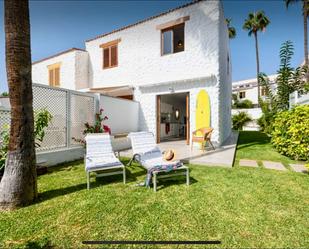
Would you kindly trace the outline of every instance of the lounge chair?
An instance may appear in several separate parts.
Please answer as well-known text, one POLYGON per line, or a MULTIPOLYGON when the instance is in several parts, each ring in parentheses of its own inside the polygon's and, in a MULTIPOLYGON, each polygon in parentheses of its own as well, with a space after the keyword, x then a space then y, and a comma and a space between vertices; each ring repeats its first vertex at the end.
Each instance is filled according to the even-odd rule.
POLYGON ((85 168, 87 177, 87 189, 91 188, 90 187, 90 173, 95 172, 97 177, 104 176, 114 175, 119 174, 123 174, 123 183, 126 184, 126 172, 124 166, 115 155, 112 149, 110 134, 94 133, 92 134, 87 134, 86 139, 85 137, 86 143, 85 168), (101 171, 109 171, 105 173, 98 173, 101 171))
POLYGON ((133 156, 129 163, 130 166, 133 160, 134 160, 141 164, 147 171, 147 179, 152 178, 153 188, 156 193, 157 187, 157 179, 170 177, 182 175, 186 175, 186 184, 188 185, 190 184, 189 177, 189 167, 185 166, 179 161, 165 161, 163 158, 162 153, 155 142, 154 135, 150 132, 135 132, 131 133, 127 136, 131 139, 132 148, 133 152, 133 156))
POLYGON ((211 146, 214 151, 215 149, 211 141, 211 137, 213 130, 213 128, 200 128, 192 133, 192 137, 191 150, 194 142, 197 142, 202 144, 202 148, 204 152, 205 151, 205 147, 207 143, 208 142, 211 146))

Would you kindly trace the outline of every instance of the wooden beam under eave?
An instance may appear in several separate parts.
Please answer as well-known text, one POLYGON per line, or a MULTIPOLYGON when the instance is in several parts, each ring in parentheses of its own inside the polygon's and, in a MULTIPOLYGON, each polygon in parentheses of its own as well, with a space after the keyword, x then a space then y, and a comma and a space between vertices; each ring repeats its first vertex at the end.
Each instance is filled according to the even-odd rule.
POLYGON ((169 22, 158 25, 156 27, 157 30, 161 30, 174 26, 181 24, 189 20, 190 20, 190 16, 184 16, 186 17, 182 17, 172 21, 169 21, 169 22))
POLYGON ((121 43, 121 38, 105 43, 102 44, 98 47, 102 48, 111 47, 109 46, 117 45, 120 41, 121 43))

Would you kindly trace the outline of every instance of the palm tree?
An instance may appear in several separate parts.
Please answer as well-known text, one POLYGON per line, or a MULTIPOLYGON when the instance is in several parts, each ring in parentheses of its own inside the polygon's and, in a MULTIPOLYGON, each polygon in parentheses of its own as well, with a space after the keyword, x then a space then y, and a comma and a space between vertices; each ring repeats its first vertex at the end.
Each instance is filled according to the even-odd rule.
POLYGON ((5 41, 6 41, 6 66, 11 108, 11 123, 9 144, 9 148, 3 177, 0 183, 0 209, 11 209, 31 203, 37 195, 37 178, 35 164, 34 129, 34 123, 32 102, 33 100, 32 90, 31 67, 30 34, 29 7, 28 0, 5 0, 4 5, 5 41))
POLYGON ((270 21, 265 15, 263 11, 258 11, 253 13, 249 13, 248 17, 245 21, 243 27, 243 29, 248 31, 248 35, 250 36, 253 34, 255 39, 256 57, 257 76, 258 96, 258 101, 260 98, 260 92, 259 75, 260 71, 259 64, 259 57, 258 42, 258 38, 257 36, 259 31, 264 31, 268 25, 269 25, 270 21))
POLYGON ((227 17, 226 22, 228 29, 228 34, 230 39, 232 39, 236 37, 236 30, 235 28, 231 26, 231 19, 228 19, 227 17))
POLYGON ((286 5, 287 9, 290 4, 295 3, 299 1, 302 1, 303 3, 302 10, 303 8, 303 13, 304 31, 304 48, 305 64, 307 68, 309 64, 308 59, 308 36, 307 23, 308 13, 309 1, 307 0, 285 0, 286 5))

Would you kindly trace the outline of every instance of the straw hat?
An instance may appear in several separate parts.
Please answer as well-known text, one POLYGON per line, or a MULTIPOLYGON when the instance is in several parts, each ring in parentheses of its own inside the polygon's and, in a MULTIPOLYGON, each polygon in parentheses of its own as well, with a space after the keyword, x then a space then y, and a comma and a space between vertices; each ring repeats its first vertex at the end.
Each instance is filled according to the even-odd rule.
POLYGON ((170 150, 166 150, 164 153, 163 157, 166 161, 170 161, 174 159, 175 156, 175 152, 173 150, 169 149, 170 150))

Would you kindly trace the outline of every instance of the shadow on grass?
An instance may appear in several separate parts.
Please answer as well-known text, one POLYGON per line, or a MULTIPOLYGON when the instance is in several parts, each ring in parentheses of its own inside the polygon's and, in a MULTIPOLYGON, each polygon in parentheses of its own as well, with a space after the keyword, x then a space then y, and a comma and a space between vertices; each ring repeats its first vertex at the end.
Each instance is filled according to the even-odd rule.
POLYGON ((239 135, 238 143, 237 145, 237 149, 240 149, 256 145, 270 144, 270 137, 269 137, 264 133, 257 131, 241 131, 239 135))

